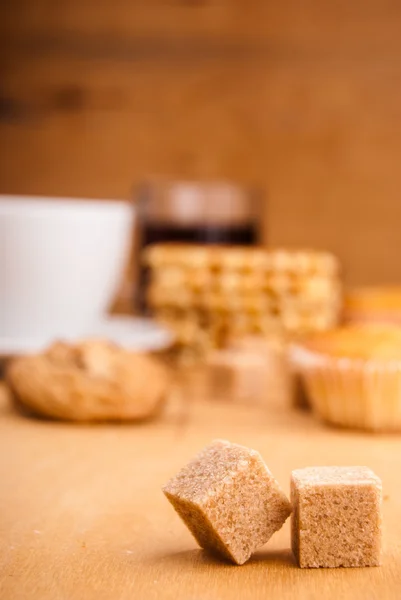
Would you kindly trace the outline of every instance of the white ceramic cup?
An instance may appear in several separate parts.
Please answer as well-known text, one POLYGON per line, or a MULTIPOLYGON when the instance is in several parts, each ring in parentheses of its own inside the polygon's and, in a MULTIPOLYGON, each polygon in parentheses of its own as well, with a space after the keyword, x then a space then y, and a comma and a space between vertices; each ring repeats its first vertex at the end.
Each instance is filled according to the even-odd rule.
POLYGON ((129 250, 135 215, 132 205, 128 202, 11 196, 0 195, 0 340, 10 340, 10 345, 17 340, 30 340, 79 335, 89 328, 105 314, 120 282, 125 259, 129 250))

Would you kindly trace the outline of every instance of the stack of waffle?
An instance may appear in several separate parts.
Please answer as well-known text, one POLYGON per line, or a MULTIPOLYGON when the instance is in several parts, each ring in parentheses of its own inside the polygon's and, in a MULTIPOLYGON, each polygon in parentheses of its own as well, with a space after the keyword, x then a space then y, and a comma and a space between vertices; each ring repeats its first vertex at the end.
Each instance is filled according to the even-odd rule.
POLYGON ((150 275, 147 299, 150 310, 157 319, 172 328, 182 346, 202 351, 223 347, 232 338, 256 334, 261 335, 284 334, 295 335, 329 328, 337 323, 341 306, 341 287, 338 261, 333 255, 323 252, 257 248, 168 244, 158 244, 147 249, 145 259, 150 275))

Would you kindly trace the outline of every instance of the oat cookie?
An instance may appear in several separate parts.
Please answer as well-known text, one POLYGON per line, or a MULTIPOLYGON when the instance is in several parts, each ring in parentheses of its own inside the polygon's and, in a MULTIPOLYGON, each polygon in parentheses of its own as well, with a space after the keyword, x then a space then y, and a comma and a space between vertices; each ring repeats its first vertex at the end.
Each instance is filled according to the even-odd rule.
POLYGON ((21 405, 39 415, 68 421, 119 421, 144 419, 157 415, 167 394, 170 383, 170 376, 168 370, 154 358, 147 355, 134 353, 104 341, 87 340, 74 345, 61 342, 54 343, 45 353, 18 358, 11 362, 7 372, 7 381, 15 398, 21 405))

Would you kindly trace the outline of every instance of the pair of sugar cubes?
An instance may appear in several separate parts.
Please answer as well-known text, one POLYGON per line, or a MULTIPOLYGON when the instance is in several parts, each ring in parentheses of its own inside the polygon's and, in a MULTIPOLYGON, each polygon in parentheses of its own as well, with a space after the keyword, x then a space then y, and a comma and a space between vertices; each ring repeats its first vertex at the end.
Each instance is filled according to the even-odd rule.
POLYGON ((381 557, 381 481, 368 467, 313 467, 292 471, 290 502, 267 467, 258 452, 226 441, 217 440, 203 450, 163 488, 164 493, 202 548, 240 565, 245 563, 257 549, 264 545, 292 514, 292 549, 300 567, 358 567, 379 565, 381 557))

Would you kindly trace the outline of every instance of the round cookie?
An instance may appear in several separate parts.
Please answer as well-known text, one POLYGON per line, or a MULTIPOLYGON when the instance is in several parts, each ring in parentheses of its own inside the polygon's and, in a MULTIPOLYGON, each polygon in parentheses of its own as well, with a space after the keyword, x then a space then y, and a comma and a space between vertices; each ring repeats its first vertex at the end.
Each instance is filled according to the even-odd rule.
POLYGON ((24 407, 39 415, 56 419, 85 422, 143 420, 157 415, 161 408, 170 386, 170 376, 168 370, 154 358, 147 355, 134 353, 106 342, 89 340, 75 345, 57 342, 42 354, 18 358, 11 362, 6 375, 7 381, 16 400, 24 407))

